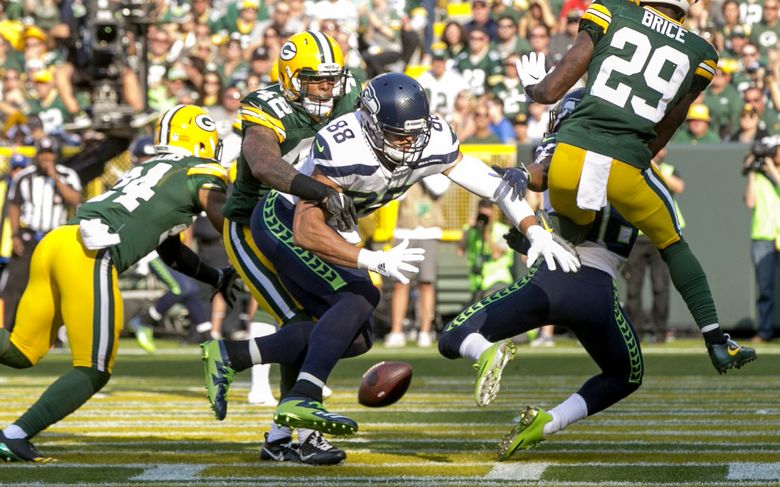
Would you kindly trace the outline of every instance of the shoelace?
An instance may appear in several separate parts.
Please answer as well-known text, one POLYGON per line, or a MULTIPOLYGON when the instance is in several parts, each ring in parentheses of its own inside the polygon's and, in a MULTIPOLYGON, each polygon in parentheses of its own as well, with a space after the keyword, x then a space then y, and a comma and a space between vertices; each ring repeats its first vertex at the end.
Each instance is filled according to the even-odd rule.
POLYGON ((322 451, 328 451, 332 449, 332 445, 321 435, 316 435, 311 442, 314 447, 322 451))

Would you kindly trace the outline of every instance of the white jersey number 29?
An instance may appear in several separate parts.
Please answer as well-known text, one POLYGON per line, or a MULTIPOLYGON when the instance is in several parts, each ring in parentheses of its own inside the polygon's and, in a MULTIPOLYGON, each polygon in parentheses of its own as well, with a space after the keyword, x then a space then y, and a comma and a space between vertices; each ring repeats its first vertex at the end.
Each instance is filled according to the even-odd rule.
POLYGON ((614 54, 605 59, 591 89, 592 94, 624 109, 630 98, 631 107, 638 116, 656 123, 664 117, 668 103, 675 97, 690 68, 690 62, 688 56, 671 46, 665 45, 654 50, 648 37, 644 34, 628 27, 623 27, 615 33, 610 43, 611 47, 623 49, 628 43, 636 48, 632 56, 627 60, 614 54), (641 73, 648 88, 656 91, 662 96, 656 106, 649 105, 646 100, 632 93, 632 87, 619 82, 615 88, 606 85, 613 71, 628 76, 632 76, 641 73), (663 79, 660 74, 667 62, 675 66, 670 79, 663 79))

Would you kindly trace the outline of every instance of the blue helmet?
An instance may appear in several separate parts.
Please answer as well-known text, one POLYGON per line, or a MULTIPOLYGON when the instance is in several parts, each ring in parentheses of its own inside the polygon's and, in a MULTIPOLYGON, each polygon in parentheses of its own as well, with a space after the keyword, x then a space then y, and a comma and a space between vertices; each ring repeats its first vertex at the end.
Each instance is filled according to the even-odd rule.
POLYGON ((548 133, 551 134, 557 132, 561 125, 573 112, 582 99, 586 91, 585 88, 578 88, 567 93, 551 111, 548 127, 548 133))
POLYGON ((373 78, 361 93, 358 105, 362 124, 372 146, 393 168, 405 165, 414 165, 420 158, 430 139, 431 125, 430 108, 426 93, 418 82, 409 76, 398 73, 386 73, 373 78))
POLYGON ((28 157, 18 153, 15 153, 10 156, 9 164, 12 169, 17 168, 24 168, 28 166, 30 161, 28 157))
POLYGON ((133 165, 137 165, 143 162, 142 158, 148 158, 154 156, 156 153, 153 135, 144 135, 134 139, 131 143, 129 148, 130 158, 133 165))

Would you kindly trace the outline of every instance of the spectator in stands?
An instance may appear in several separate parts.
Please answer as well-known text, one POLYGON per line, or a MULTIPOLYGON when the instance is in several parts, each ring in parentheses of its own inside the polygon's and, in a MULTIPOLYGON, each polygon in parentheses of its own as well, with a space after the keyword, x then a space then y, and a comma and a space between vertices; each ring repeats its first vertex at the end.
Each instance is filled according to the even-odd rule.
POLYGON ((447 68, 447 53, 443 46, 435 46, 432 50, 431 67, 418 78, 419 83, 426 91, 430 103, 431 113, 438 115, 449 122, 453 119, 457 94, 469 89, 468 84, 461 74, 455 70, 447 68))
POLYGON ((257 75, 260 79, 260 84, 266 86, 272 84, 270 76, 271 69, 273 62, 271 59, 270 53, 267 47, 259 46, 252 51, 249 68, 249 75, 257 75))
POLYGON ((363 33, 363 41, 366 47, 362 54, 367 66, 367 77, 372 78, 389 70, 401 71, 402 67, 398 66, 393 69, 388 68, 402 59, 402 48, 400 28, 400 19, 396 10, 390 7, 386 0, 372 0, 370 9, 366 15, 366 23, 363 33))
POLYGON ((519 56, 514 54, 504 58, 503 62, 505 70, 505 75, 501 82, 492 89, 491 93, 498 99, 503 101, 503 108, 505 116, 511 120, 519 113, 527 113, 528 100, 519 79, 517 68, 517 63, 519 56))
POLYGON ((454 60, 457 68, 467 81, 474 95, 479 96, 484 94, 502 81, 504 72, 501 56, 498 52, 491 48, 487 31, 475 26, 468 35, 468 49, 460 53, 454 60))
POLYGON ((471 224, 465 231, 456 251, 459 256, 466 256, 469 269, 469 288, 472 293, 471 302, 478 302, 485 297, 513 282, 513 277, 511 271, 514 261, 514 252, 508 247, 503 235, 509 231, 509 227, 498 220, 499 214, 496 207, 489 200, 483 199, 478 202, 477 212, 471 224))
POLYGON ((21 71, 23 67, 19 60, 17 54, 10 45, 8 41, 4 37, 0 36, 0 68, 5 72, 9 70, 21 71))
POLYGON ((450 59, 454 59, 458 55, 466 49, 468 38, 460 23, 451 21, 446 24, 443 30, 442 37, 442 41, 446 46, 447 53, 450 59))
POLYGON ((494 133, 501 143, 505 144, 514 143, 515 141, 514 130, 511 122, 505 116, 503 108, 503 100, 492 97, 488 97, 487 105, 491 131, 494 133))
POLYGON ((29 158, 14 152, 9 159, 9 170, 0 180, 0 200, 2 203, 2 209, 0 212, 0 275, 9 261, 13 251, 13 247, 11 227, 8 219, 7 196, 11 185, 14 179, 19 172, 30 164, 29 158))
POLYGON ((577 36, 580 18, 583 14, 583 10, 575 9, 570 9, 563 19, 564 25, 562 29, 550 39, 549 46, 549 55, 551 56, 553 64, 557 64, 563 56, 572 46, 577 36))
POLYGON ((211 0, 191 0, 191 11, 194 17, 195 22, 200 25, 207 26, 211 34, 219 29, 220 13, 211 6, 211 0))
POLYGON ((538 144, 542 139, 548 128, 550 113, 544 105, 534 102, 533 102, 528 105, 528 126, 528 134, 533 141, 538 144))
POLYGON ((776 135, 780 134, 780 113, 774 108, 768 105, 764 92, 759 87, 749 87, 744 91, 743 95, 745 103, 750 104, 758 115, 760 120, 759 125, 759 129, 769 135, 776 135))
POLYGON ((0 111, 7 117, 16 112, 28 112, 29 108, 27 100, 28 96, 22 81, 22 72, 14 69, 9 68, 4 70, 2 81, 2 89, 0 89, 0 111))
POLYGON ((547 0, 531 0, 529 8, 526 12, 520 19, 518 23, 518 32, 521 37, 530 39, 530 33, 532 28, 543 24, 547 29, 548 34, 556 26, 556 20, 551 10, 547 0))
POLYGON ((738 71, 735 75, 733 81, 739 91, 742 93, 749 87, 754 84, 751 75, 755 74, 762 67, 759 61, 759 54, 758 47, 749 43, 745 43, 740 53, 740 66, 738 71))
POLYGON ((746 103, 741 111, 739 119, 739 127, 729 140, 736 142, 746 144, 752 143, 755 140, 760 139, 766 135, 766 131, 760 128, 761 120, 753 105, 746 103))
POLYGON ((238 80, 245 80, 250 68, 245 60, 244 62, 242 48, 241 37, 236 34, 232 34, 229 40, 222 50, 222 57, 221 61, 218 65, 218 69, 220 77, 227 85, 238 80))
POLYGON ((153 109, 159 112, 163 112, 176 105, 179 96, 183 95, 186 88, 186 82, 187 78, 186 73, 179 65, 173 65, 168 71, 165 77, 165 84, 161 85, 156 88, 150 88, 148 96, 149 100, 149 106, 153 109))
POLYGON ((488 4, 488 0, 472 0, 471 5, 472 15, 472 19, 464 24, 464 29, 467 34, 470 34, 476 27, 486 32, 490 39, 490 41, 495 41, 498 36, 498 29, 497 22, 491 18, 491 12, 488 4))
POLYGON ((36 152, 35 163, 18 174, 11 186, 8 196, 8 217, 11 227, 13 246, 13 254, 6 270, 7 274, 4 279, 5 284, 0 295, 4 302, 4 322, 6 329, 13 326, 17 306, 29 278, 29 268, 34 248, 46 233, 66 223, 68 210, 73 209, 82 201, 80 180, 74 170, 56 163, 59 157, 59 143, 53 137, 45 136, 36 141, 36 152))
POLYGON ((712 80, 704 95, 703 103, 709 108, 711 117, 711 127, 722 139, 727 140, 731 134, 735 132, 737 128, 739 115, 741 109, 744 103, 740 95, 731 83, 732 75, 726 69, 722 62, 717 68, 712 80))
MULTIPOLYGON (((725 0, 721 6, 721 18, 717 23, 717 27, 718 31, 721 35, 721 39, 724 41, 730 38, 734 29, 738 26, 742 27, 739 9, 739 2, 736 0, 725 0)), ((721 50, 729 47, 724 44, 717 47, 721 50)))
POLYGON ((300 32, 308 29, 311 19, 306 13, 304 0, 287 0, 287 4, 290 10, 289 11, 287 23, 287 30, 284 32, 300 32))
POLYGON ((778 45, 778 38, 780 35, 780 19, 778 13, 778 8, 780 4, 777 0, 764 0, 762 15, 761 21, 754 25, 751 30, 750 37, 750 42, 758 47, 761 57, 761 61, 766 64, 769 60, 768 55, 770 49, 777 49, 778 45))
MULTIPOLYGON (((640 232, 632 251, 621 272, 627 284, 625 311, 641 338, 651 343, 664 343, 669 336, 668 329, 670 274, 660 254, 648 237, 640 232), (645 272, 649 268, 652 291, 652 304, 649 315, 642 307, 642 294, 645 272)), ((659 151, 652 161, 653 166, 661 173, 672 195, 683 194, 685 187, 685 183, 674 166, 665 162, 666 148, 659 151)), ((675 209, 680 229, 684 228, 685 224, 675 200, 675 209)))
POLYGON ((222 79, 218 71, 206 71, 203 78, 202 97, 201 105, 206 108, 211 108, 217 106, 222 99, 223 87, 222 79))
POLYGON ((518 112, 512 120, 516 143, 519 145, 532 145, 533 141, 528 134, 528 118, 527 114, 523 112, 518 112))
POLYGON ((277 59, 282 45, 286 40, 283 33, 278 31, 272 26, 268 26, 263 33, 262 38, 262 46, 268 49, 270 58, 273 60, 277 59))
POLYGON ((540 24, 529 28, 529 41, 533 52, 546 54, 548 67, 551 67, 553 60, 551 56, 549 48, 550 44, 550 30, 545 24, 540 24))
POLYGON ((745 162, 745 171, 747 175, 747 184, 744 197, 745 205, 752 210, 751 255, 755 270, 757 286, 757 332, 753 339, 754 344, 771 340, 774 334, 775 310, 775 282, 780 266, 780 252, 777 247, 777 242, 780 237, 780 197, 777 192, 780 185, 780 152, 775 142, 768 157, 759 157, 753 154, 749 155, 745 162))
POLYGON ((495 47, 503 59, 507 59, 511 55, 523 54, 531 51, 531 47, 527 40, 518 35, 517 24, 510 15, 504 15, 498 19, 497 26, 497 37, 495 40, 495 47))
POLYGON ((457 95, 454 107, 454 112, 450 123, 458 138, 463 141, 472 135, 476 129, 474 110, 476 106, 476 100, 471 91, 464 90, 457 95))
MULTIPOLYGON (((450 179, 440 173, 429 177, 411 187, 400 202, 397 225, 393 236, 397 243, 408 239, 411 246, 425 249, 426 257, 419 267, 419 272, 415 277, 419 296, 417 320, 419 324, 416 338, 418 347, 429 348, 434 340, 432 326, 435 314, 435 283, 437 272, 438 242, 441 238, 444 221, 441 205, 439 200, 450 186, 450 179)), ((402 347, 407 343, 403 328, 404 320, 407 315, 409 301, 410 283, 395 282, 393 289, 391 303, 391 329, 385 340, 385 347, 402 347)))
POLYGON ((303 29, 303 23, 299 21, 290 22, 290 15, 291 7, 285 2, 277 1, 272 6, 270 19, 258 23, 255 30, 258 34, 264 32, 268 26, 272 26, 277 33, 292 32, 297 32, 303 29))
POLYGON ((709 109, 706 104, 694 103, 689 108, 687 116, 687 128, 681 126, 671 139, 671 143, 693 144, 715 144, 720 143, 720 138, 710 127, 711 118, 709 109))
POLYGON ((319 0, 312 5, 309 12, 312 18, 312 23, 311 28, 319 31, 319 22, 325 19, 335 20, 340 25, 342 29, 351 32, 358 32, 358 12, 355 6, 357 4, 351 0, 319 0))
POLYGON ((70 121, 71 117, 54 85, 52 73, 49 69, 43 69, 35 72, 32 75, 36 97, 29 101, 30 110, 30 114, 36 115, 41 119, 45 133, 50 134, 61 132, 65 123, 70 121))
MULTIPOLYGON (((169 65, 173 63, 176 58, 172 56, 170 51, 173 41, 168 32, 155 26, 150 26, 147 37, 148 45, 147 59, 148 65, 148 85, 149 89, 154 89, 164 84, 164 81, 169 65)), ((209 50, 208 44, 204 44, 202 41, 194 47, 193 54, 198 55, 199 50, 205 45, 209 50)), ((204 61, 208 60, 204 58, 204 61)))
POLYGON ((338 42, 344 56, 345 65, 358 83, 361 84, 368 81, 367 68, 365 61, 362 57, 357 49, 351 45, 351 35, 345 31, 338 30, 333 35, 334 39, 338 42))
POLYGON ((488 104, 487 100, 480 100, 477 105, 474 115, 475 125, 475 133, 463 141, 464 144, 498 144, 502 142, 496 135, 491 128, 488 104))

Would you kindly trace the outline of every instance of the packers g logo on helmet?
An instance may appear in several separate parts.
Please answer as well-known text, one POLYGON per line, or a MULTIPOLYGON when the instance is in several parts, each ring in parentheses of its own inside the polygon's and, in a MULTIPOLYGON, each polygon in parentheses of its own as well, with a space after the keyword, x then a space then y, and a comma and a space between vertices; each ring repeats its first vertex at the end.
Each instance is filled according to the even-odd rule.
POLYGON ((204 108, 194 105, 178 105, 166 111, 157 124, 155 135, 155 148, 158 153, 175 153, 191 155, 204 158, 219 159, 221 151, 221 143, 218 136, 215 122, 204 108))
POLYGON ((305 31, 293 36, 281 48, 277 64, 279 79, 284 96, 293 104, 304 109, 309 115, 319 118, 327 117, 332 110, 336 100, 343 95, 346 89, 346 73, 342 51, 334 39, 326 34, 314 31, 305 31), (334 84, 330 96, 315 96, 309 92, 308 84, 313 83, 327 82, 334 84))

